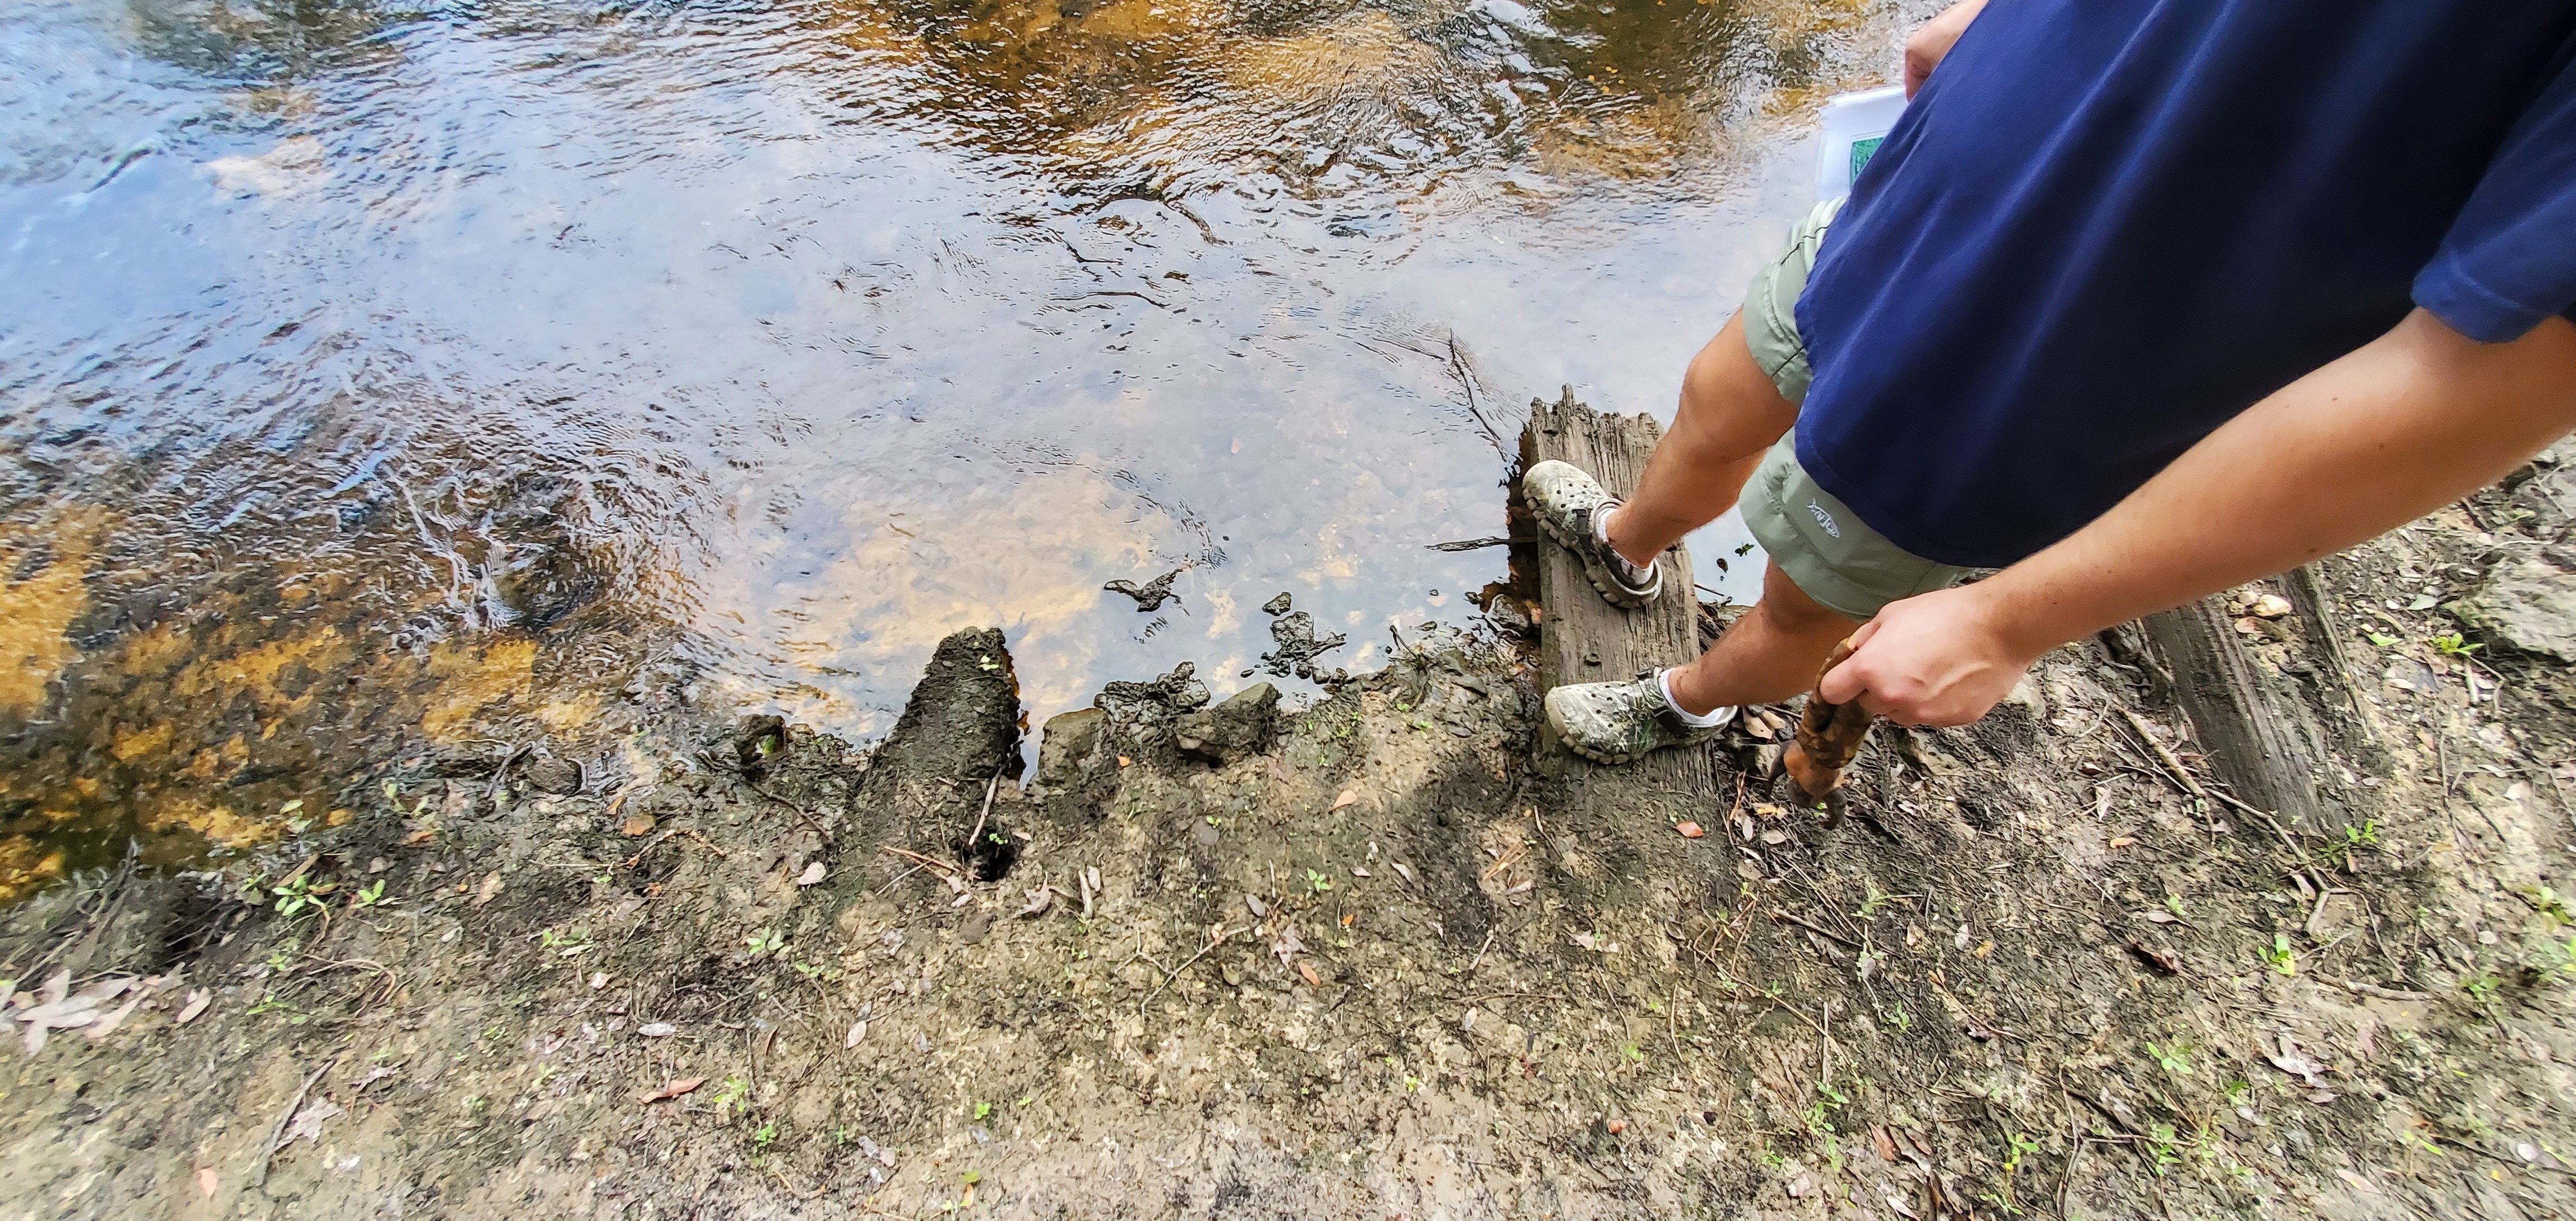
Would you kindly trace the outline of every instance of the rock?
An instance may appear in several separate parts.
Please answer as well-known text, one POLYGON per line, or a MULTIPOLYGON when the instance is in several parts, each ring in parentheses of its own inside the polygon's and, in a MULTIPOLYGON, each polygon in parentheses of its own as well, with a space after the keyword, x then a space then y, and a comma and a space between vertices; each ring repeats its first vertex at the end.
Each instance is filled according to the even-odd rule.
POLYGON ((1078 780, 1096 751, 1108 716, 1096 706, 1063 713, 1048 719, 1042 727, 1036 779, 1039 784, 1052 788, 1066 787, 1078 780))
POLYGON ((1265 681, 1242 690, 1216 706, 1186 714, 1173 723, 1176 745, 1185 753, 1217 764, 1230 763, 1268 750, 1274 735, 1280 694, 1273 685, 1265 681))
POLYGON ((1263 604, 1260 609, 1274 617, 1288 613, 1292 606, 1292 597, 1290 591, 1282 591, 1263 604))
POLYGON ((2523 556, 2497 564, 2489 573, 2483 586, 2470 596, 2450 604, 2446 609, 2497 646, 2567 661, 2576 661, 2576 575, 2554 568, 2537 557, 2523 556))
POLYGON ((1182 662, 1171 671, 1148 683, 1118 680, 1106 683, 1097 703, 1104 707, 1136 715, 1149 715, 1166 711, 1186 711, 1204 707, 1209 701, 1210 695, 1204 683, 1194 677, 1195 662, 1182 662))
POLYGON ((584 779, 583 770, 578 762, 546 756, 533 759, 522 766, 522 774, 529 785, 539 791, 556 795, 569 795, 581 791, 584 779))

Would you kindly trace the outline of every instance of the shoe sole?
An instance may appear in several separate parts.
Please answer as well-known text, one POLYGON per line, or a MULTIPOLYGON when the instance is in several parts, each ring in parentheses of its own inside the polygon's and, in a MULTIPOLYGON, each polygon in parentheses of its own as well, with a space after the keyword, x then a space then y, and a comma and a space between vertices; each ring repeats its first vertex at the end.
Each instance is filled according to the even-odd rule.
POLYGON ((1636 610, 1648 608, 1660 593, 1660 570, 1658 566, 1658 585, 1654 595, 1641 596, 1619 584, 1607 571, 1604 565, 1585 548, 1572 539, 1555 523, 1544 515, 1533 513, 1543 532, 1578 560, 1589 582, 1606 602, 1623 609, 1636 610))

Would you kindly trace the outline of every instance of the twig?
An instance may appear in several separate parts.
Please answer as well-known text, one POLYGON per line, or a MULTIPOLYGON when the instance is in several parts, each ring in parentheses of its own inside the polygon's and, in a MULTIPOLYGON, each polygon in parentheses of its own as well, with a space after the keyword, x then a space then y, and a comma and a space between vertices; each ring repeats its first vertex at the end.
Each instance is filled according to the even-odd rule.
POLYGON ((998 791, 998 783, 1002 773, 998 767, 993 776, 989 779, 977 820, 966 841, 968 853, 972 853, 976 844, 980 841, 982 833, 998 791))
POLYGON ((1251 925, 1241 930, 1227 930, 1220 928, 1196 954, 1168 973, 1160 983, 1140 1001, 1139 1012, 1141 1017, 1151 1002, 1175 979, 1216 947, 1231 937, 1251 930, 1251 925))
POLYGON ((1862 943, 1844 935, 1832 931, 1780 909, 1773 909, 1770 914, 1775 921, 1790 923, 1833 941, 1857 952, 1864 951, 1866 947, 1862 943))
POLYGON ((2318 975, 2318 979, 2362 996, 2388 1000, 2428 1002, 2438 999, 2434 994, 2417 991, 2390 988, 2350 980, 2318 975))
POLYGON ((2188 771, 2177 756, 2151 733, 2144 719, 2129 709, 2121 708, 2120 713, 2143 743, 2172 779, 2192 796, 2208 799, 2210 794, 2188 771))
POLYGON ((262 1145, 257 1164, 249 1185, 256 1189, 264 1184, 270 1163, 279 1147, 279 1142, 294 1114, 298 1112, 313 1085, 338 1063, 341 1055, 335 1054, 305 1078, 285 1109, 280 1113, 262 1145))
POLYGON ((483 801, 488 802, 493 800, 505 781, 510 767, 522 757, 533 750, 534 742, 516 746, 502 761, 496 769, 483 795, 483 801))
POLYGON ((1499 927, 1498 925, 1491 925, 1479 950, 1461 976, 1462 979, 1471 976, 1489 947, 1499 927))
POLYGON ((881 848, 880 852, 898 855, 941 870, 951 875, 958 875, 961 871, 958 867, 932 857, 889 845, 881 848))

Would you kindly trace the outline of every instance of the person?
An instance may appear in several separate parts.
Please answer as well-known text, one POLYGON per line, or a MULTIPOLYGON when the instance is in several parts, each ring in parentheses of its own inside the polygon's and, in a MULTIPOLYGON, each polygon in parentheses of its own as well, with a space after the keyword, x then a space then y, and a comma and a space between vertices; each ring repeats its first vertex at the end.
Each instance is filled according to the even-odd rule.
POLYGON ((1991 710, 2044 651, 2124 621, 2287 569, 2392 529, 2507 473, 2576 422, 2576 0, 1965 0, 1908 39, 1905 113, 1844 198, 1818 206, 1685 373, 1676 420, 1624 503, 1568 463, 1542 462, 1524 473, 1524 496, 1544 530, 1575 552, 1605 599, 1632 608, 1662 597, 1654 557, 1736 504, 1769 557, 1760 600, 1696 661, 1639 681, 1562 685, 1544 698, 1548 723, 1577 752, 1609 763, 1715 734, 1736 709, 1801 693, 1847 636, 1857 650, 1821 680, 1820 694, 1911 725, 1964 725, 1991 710))

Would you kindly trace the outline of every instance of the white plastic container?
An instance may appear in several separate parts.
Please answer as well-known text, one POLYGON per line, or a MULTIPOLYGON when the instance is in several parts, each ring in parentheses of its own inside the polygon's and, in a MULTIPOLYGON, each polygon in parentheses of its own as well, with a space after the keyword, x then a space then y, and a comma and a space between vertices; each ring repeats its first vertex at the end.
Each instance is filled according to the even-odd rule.
POLYGON ((1839 95, 1826 100, 1823 107, 1824 137, 1818 167, 1818 199, 1825 200, 1848 194, 1859 173, 1901 116, 1907 103, 1902 85, 1839 95))

